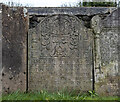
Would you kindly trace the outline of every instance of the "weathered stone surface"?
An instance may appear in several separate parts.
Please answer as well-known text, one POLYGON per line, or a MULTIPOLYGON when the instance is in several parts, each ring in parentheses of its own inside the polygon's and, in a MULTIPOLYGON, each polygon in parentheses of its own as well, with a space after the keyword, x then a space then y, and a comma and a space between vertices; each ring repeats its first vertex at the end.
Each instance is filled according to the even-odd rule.
POLYGON ((39 90, 44 89, 50 91, 56 91, 64 89, 71 90, 76 90, 82 92, 92 90, 94 86, 96 91, 101 95, 120 95, 120 33, 120 8, 116 9, 117 8, 27 8, 29 13, 29 20, 28 49, 28 71, 26 68, 26 62, 27 46, 26 48, 27 39, 28 23, 27 10, 22 8, 11 8, 3 6, 3 11, 2 16, 0 11, 0 35, 3 34, 3 45, 0 39, 0 48, 3 46, 1 53, 2 53, 3 65, 1 63, 3 70, 2 76, 3 84, 3 92, 9 92, 14 91, 18 89, 24 91, 28 88, 30 90, 39 90), (26 70, 29 74, 26 79, 26 70), (26 88, 26 82, 29 85, 26 88), (4 27, 2 29, 2 22, 4 27), (3 15, 3 21, 1 19, 3 15), (94 46, 92 45, 94 41, 94 46), (95 79, 95 84, 94 81, 94 77, 95 79))
MULTIPOLYGON (((2 88, 2 10, 0 6, 0 96, 1 98, 2 88)), ((1 3, 0 5, 1 7, 1 3)))
MULTIPOLYGON (((102 21, 99 20, 98 24, 95 24, 98 26, 94 27, 93 27, 95 31, 93 32, 97 33, 95 35, 96 40, 95 47, 96 48, 95 51, 95 88, 98 93, 102 95, 110 95, 108 96, 118 95, 120 94, 119 91, 120 90, 119 83, 120 79, 119 72, 119 51, 118 47, 120 43, 119 42, 118 37, 119 39, 119 33, 120 33, 118 29, 120 25, 118 24, 120 19, 119 18, 118 16, 120 12, 119 9, 117 9, 110 15, 105 19, 102 21), (99 27, 99 26, 101 22, 102 27, 99 27), (99 29, 96 29, 97 28, 99 29)), ((97 18, 99 19, 99 17, 97 18)))
MULTIPOLYGON (((119 78, 120 76, 120 26, 118 26, 118 65, 119 69, 118 67, 118 72, 119 78)), ((119 91, 118 94, 120 98, 120 78, 118 80, 118 85, 119 91)), ((120 23, 120 20, 117 22, 120 23)), ((120 15, 119 16, 120 18, 120 15)))
POLYGON ((120 25, 120 23, 117 22, 120 20, 119 14, 120 16, 120 11, 119 13, 120 9, 119 7, 118 9, 112 12, 110 16, 109 14, 108 18, 107 16, 105 20, 104 18, 104 21, 102 23, 103 27, 110 28, 118 28, 120 25))
POLYGON ((27 51, 26 53, 27 47, 26 48, 27 41, 28 23, 28 18, 25 13, 26 13, 23 8, 10 8, 6 6, 3 5, 2 10, 2 22, 3 26, 2 33, 3 37, 2 38, 2 66, 3 70, 2 75, 2 82, 3 92, 7 92, 7 93, 18 90, 22 91, 26 91, 26 66, 26 57, 27 51))
POLYGON ((100 15, 98 15, 94 16, 91 20, 91 28, 93 28, 95 34, 98 34, 102 31, 100 31, 102 27, 101 22, 102 21, 100 17, 98 16, 100 15))
POLYGON ((50 91, 56 91, 64 89, 70 90, 70 91, 74 89, 81 92, 85 91, 92 90, 92 67, 93 69, 92 60, 92 56, 93 38, 91 30, 88 29, 83 26, 83 22, 76 17, 75 16, 65 15, 60 14, 58 15, 54 15, 47 17, 43 20, 34 28, 29 30, 29 90, 42 90, 44 89, 50 91))
POLYGON ((77 15, 88 15, 88 16, 92 15, 103 14, 107 13, 107 14, 112 12, 112 11, 116 9, 115 7, 107 8, 109 7, 29 7, 28 9, 27 7, 29 15, 47 15, 62 14, 77 15))
POLYGON ((2 10, 2 3, 0 3, 0 10, 2 10))

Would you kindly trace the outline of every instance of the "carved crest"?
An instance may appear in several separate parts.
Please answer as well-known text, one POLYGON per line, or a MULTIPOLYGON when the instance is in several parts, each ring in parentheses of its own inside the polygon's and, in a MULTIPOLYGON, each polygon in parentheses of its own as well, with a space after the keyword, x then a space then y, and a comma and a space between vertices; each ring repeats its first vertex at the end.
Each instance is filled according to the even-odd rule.
POLYGON ((64 57, 69 56, 72 54, 78 53, 78 45, 80 32, 78 28, 78 25, 75 23, 78 22, 77 19, 76 19, 72 17, 67 16, 67 15, 63 17, 62 15, 55 15, 57 16, 53 16, 49 18, 49 17, 45 19, 41 22, 39 26, 41 35, 40 37, 41 49, 40 47, 41 51, 41 58, 43 55, 43 57, 47 56, 51 57, 50 56, 56 57, 60 56, 64 57))

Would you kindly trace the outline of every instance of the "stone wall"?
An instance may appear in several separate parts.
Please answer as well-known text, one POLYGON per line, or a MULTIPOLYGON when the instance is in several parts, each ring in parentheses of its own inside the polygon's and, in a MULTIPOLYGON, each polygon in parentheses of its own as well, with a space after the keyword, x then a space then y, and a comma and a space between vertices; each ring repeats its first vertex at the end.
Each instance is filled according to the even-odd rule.
POLYGON ((2 66, 3 70, 2 73, 2 86, 3 92, 7 92, 7 93, 18 90, 22 91, 26 91, 26 80, 27 62, 27 42, 28 24, 28 18, 27 13, 24 8, 10 8, 4 5, 2 7, 2 28, 3 26, 2 33, 2 66))
POLYGON ((2 75, 3 85, 3 92, 10 92, 19 89, 23 91, 29 90, 29 91, 45 89, 49 91, 56 91, 64 89, 72 90, 76 90, 79 92, 85 92, 90 90, 94 90, 101 95, 110 95, 108 96, 116 95, 120 95, 120 79, 120 67, 119 69, 120 63, 120 35, 120 9, 114 8, 52 8, 33 8, 31 7, 26 9, 20 8, 10 8, 3 5, 2 16, 2 22, 3 26, 2 33, 3 36, 2 41, 2 66, 3 70, 2 75), (29 15, 29 23, 28 21, 27 10, 29 15), (29 25, 29 31, 27 30, 29 25), (26 45, 28 41, 28 46, 26 45))
MULTIPOLYGON (((33 41, 35 43, 31 43, 32 39, 28 40, 30 41, 29 52, 30 52, 29 59, 33 59, 33 61, 31 62, 30 63, 31 66, 29 70, 30 70, 29 75, 32 75, 29 80, 30 81, 29 83, 30 89, 36 89, 40 90, 37 88, 41 86, 40 85, 34 86, 34 84, 37 78, 33 76, 40 75, 42 75, 44 75, 39 73, 41 68, 40 67, 38 63, 39 62, 40 63, 39 59, 40 49, 38 46, 40 46, 40 44, 35 44, 39 42, 39 35, 41 31, 38 30, 39 29, 45 29, 41 27, 39 27, 41 22, 43 22, 49 15, 53 15, 61 14, 66 15, 64 14, 72 15, 76 16, 78 19, 82 21, 82 25, 86 27, 86 29, 92 30, 94 42, 93 52, 93 59, 90 59, 93 61, 92 66, 93 66, 92 71, 92 75, 94 76, 90 79, 94 82, 91 84, 93 89, 94 89, 101 95, 119 95, 119 50, 118 48, 119 44, 118 40, 119 36, 119 21, 120 21, 118 16, 119 14, 119 10, 116 10, 116 8, 29 8, 28 10, 30 17, 30 38, 34 38, 35 42, 33 41), (32 62, 35 63, 33 64, 34 68, 34 71, 32 70, 32 62), (30 56, 36 56, 35 59, 34 59, 30 56), (31 52, 32 50, 32 54, 31 52)), ((41 77, 39 76, 40 77, 38 81, 41 85, 42 84, 41 79, 41 77)), ((84 42, 80 42, 84 45, 86 44, 84 42)), ((47 80, 46 76, 45 78, 44 76, 45 80, 47 80)), ((43 87, 45 84, 46 83, 43 83, 43 87)), ((79 67, 80 69, 83 67, 79 67)), ((46 27, 44 23, 43 25, 45 26, 46 27)), ((80 72, 79 75, 81 75, 80 72)), ((71 75, 71 76, 75 77, 72 75, 71 75)))
POLYGON ((118 9, 114 11, 103 20, 98 16, 98 15, 92 18, 92 28, 94 29, 95 37, 95 87, 96 91, 100 93, 102 96, 102 94, 111 95, 118 95, 119 93, 119 78, 120 80, 119 71, 119 49, 120 51, 119 46, 120 44, 118 38, 119 40, 119 34, 120 34, 119 30, 120 24, 120 9, 118 9))

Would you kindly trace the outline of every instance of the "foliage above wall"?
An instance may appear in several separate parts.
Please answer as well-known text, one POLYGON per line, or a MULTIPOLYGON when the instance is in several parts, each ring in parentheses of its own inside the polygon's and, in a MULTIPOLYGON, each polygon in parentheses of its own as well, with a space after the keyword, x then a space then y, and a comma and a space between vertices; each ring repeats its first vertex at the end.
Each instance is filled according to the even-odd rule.
POLYGON ((83 2, 83 6, 88 7, 86 6, 91 7, 116 7, 117 5, 117 3, 115 2, 83 2))
POLYGON ((72 5, 74 4, 64 4, 60 6, 64 7, 117 7, 117 2, 77 2, 79 3, 72 5))

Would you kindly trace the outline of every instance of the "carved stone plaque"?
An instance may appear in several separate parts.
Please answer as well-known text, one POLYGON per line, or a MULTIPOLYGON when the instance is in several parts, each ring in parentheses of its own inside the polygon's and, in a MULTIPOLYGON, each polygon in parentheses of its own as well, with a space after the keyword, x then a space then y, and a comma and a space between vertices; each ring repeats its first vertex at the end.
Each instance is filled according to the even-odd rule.
POLYGON ((85 91, 92 90, 92 51, 93 39, 91 31, 87 29, 83 26, 83 22, 75 16, 65 15, 60 14, 58 15, 54 15, 47 17, 46 17, 34 28, 29 30, 29 90, 42 90, 55 91, 67 89, 70 90, 85 91))

